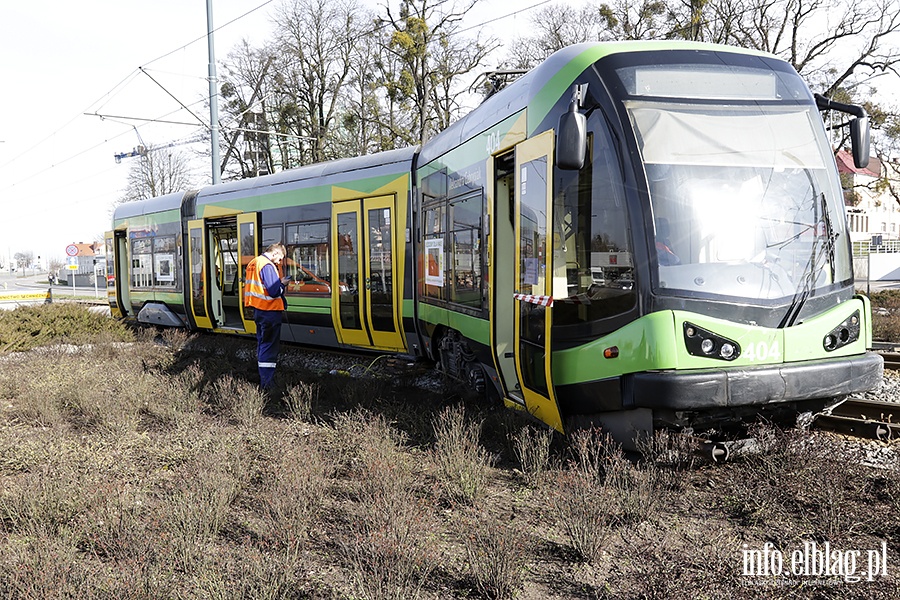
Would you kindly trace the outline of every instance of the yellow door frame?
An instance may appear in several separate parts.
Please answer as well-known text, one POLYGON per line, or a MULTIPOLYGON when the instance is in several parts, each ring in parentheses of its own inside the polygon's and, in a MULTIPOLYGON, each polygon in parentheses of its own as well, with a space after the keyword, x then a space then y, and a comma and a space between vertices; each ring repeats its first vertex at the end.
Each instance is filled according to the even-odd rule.
POLYGON ((332 312, 335 331, 340 343, 360 347, 383 350, 406 350, 401 330, 401 315, 402 289, 398 273, 402 265, 396 249, 405 245, 405 239, 398 235, 396 195, 390 194, 363 198, 335 201, 332 205, 332 299, 332 312), (389 269, 392 283, 391 291, 393 331, 376 330, 373 322, 372 295, 373 272, 370 257, 373 224, 369 221, 372 210, 389 210, 390 258, 389 269), (341 319, 341 296, 350 292, 346 288, 355 284, 349 281, 341 281, 341 259, 345 258, 356 257, 356 310, 359 317, 359 328, 345 327, 341 319), (355 232, 341 231, 338 225, 339 215, 355 215, 355 232), (345 247, 342 251, 343 235, 354 232, 356 247, 349 256, 345 247))
POLYGON ((516 242, 514 284, 517 289, 522 279, 522 256, 523 244, 519 243, 522 229, 522 196, 530 182, 533 188, 541 182, 522 181, 526 163, 545 158, 545 170, 541 177, 545 187, 544 212, 545 241, 544 252, 541 262, 536 264, 537 269, 543 269, 542 281, 538 270, 538 286, 530 294, 542 296, 549 305, 544 308, 543 365, 547 393, 527 386, 528 378, 524 376, 521 333, 521 302, 531 301, 527 299, 517 299, 514 320, 514 344, 516 360, 516 369, 527 410, 537 418, 561 432, 563 428, 562 421, 552 379, 552 343, 553 249, 552 217, 553 213, 553 192, 552 188, 554 132, 551 130, 517 144, 515 154, 515 236, 516 242))
POLYGON ((210 309, 207 290, 209 284, 208 279, 206 232, 205 219, 188 220, 188 234, 186 242, 188 258, 188 275, 186 282, 189 288, 186 293, 190 306, 191 313, 198 328, 212 329, 213 325, 210 316, 210 309), (193 233, 199 229, 199 238, 200 248, 194 249, 194 237, 193 233), (196 308, 198 300, 204 308, 204 314, 198 314, 196 308), (195 251, 199 257, 199 261, 195 261, 195 251), (195 298, 196 293, 200 294, 202 298, 195 298), (199 283, 199 288, 194 286, 199 283))
POLYGON ((259 251, 260 230, 259 223, 259 212, 237 214, 237 228, 238 280, 239 284, 237 292, 242 322, 246 333, 256 334, 256 328, 253 308, 244 306, 244 291, 246 275, 246 270, 250 260, 256 257, 259 251), (247 241, 251 242, 249 248, 244 247, 247 241))

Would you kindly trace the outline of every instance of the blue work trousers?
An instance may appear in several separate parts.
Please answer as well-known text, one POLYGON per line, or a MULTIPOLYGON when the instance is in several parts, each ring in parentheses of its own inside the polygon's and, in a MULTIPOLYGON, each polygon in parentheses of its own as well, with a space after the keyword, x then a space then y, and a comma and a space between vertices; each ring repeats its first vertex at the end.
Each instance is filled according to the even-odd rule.
POLYGON ((282 311, 270 311, 255 309, 255 320, 257 332, 258 352, 258 367, 260 379, 260 388, 269 390, 273 385, 276 366, 279 352, 282 322, 282 311))

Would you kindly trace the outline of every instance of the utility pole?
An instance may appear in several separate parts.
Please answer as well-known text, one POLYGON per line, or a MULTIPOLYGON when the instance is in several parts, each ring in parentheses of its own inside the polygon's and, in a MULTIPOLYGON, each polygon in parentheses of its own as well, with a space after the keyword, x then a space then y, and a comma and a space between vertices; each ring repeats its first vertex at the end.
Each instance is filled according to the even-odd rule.
POLYGON ((207 10, 208 42, 209 65, 208 69, 209 79, 210 123, 212 162, 212 182, 214 185, 220 183, 219 150, 219 138, 217 86, 217 81, 215 59, 213 25, 212 0, 206 0, 207 10))

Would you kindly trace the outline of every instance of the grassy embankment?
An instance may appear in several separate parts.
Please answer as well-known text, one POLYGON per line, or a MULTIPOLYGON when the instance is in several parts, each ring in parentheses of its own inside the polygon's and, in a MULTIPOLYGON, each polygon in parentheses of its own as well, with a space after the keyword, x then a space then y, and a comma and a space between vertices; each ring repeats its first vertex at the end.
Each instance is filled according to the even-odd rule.
POLYGON ((764 451, 721 466, 698 461, 678 436, 660 435, 646 443, 642 461, 629 460, 597 432, 555 437, 513 414, 460 398, 448 388, 432 392, 415 385, 417 374, 373 369, 364 377, 331 376, 291 366, 289 351, 279 372, 284 389, 269 399, 254 387, 254 344, 245 339, 189 337, 179 332, 136 331, 75 306, 59 304, 0 313, 0 598, 747 598, 900 598, 900 478, 895 468, 863 467, 853 447, 825 434, 757 427, 764 451), (835 550, 862 550, 856 573, 866 568, 866 550, 888 548, 888 575, 851 583, 844 577, 743 576, 745 550, 762 550, 769 541, 788 560, 805 542, 827 543, 835 550))

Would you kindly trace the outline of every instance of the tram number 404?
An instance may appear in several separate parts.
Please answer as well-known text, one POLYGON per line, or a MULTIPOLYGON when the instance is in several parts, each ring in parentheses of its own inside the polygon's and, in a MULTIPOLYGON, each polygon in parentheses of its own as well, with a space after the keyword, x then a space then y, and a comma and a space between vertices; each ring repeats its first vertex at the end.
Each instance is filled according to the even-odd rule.
POLYGON ((761 341, 756 343, 751 343, 744 347, 741 356, 751 361, 781 360, 781 351, 778 341, 767 342, 761 341))

